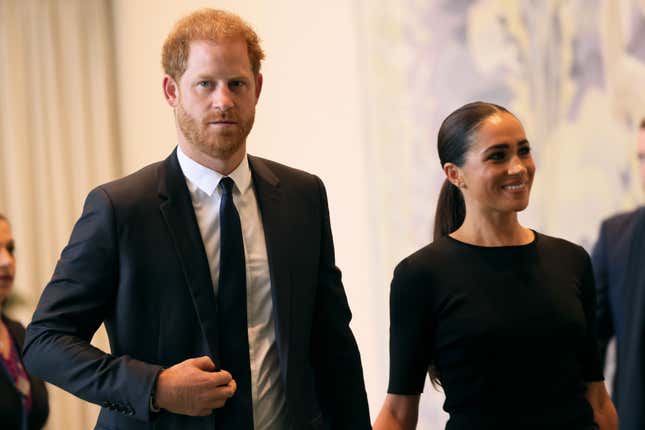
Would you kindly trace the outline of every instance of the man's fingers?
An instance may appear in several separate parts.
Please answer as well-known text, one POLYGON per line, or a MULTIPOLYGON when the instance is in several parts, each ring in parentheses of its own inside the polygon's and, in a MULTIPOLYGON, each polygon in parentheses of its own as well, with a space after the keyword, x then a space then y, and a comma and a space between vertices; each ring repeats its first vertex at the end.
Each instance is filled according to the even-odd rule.
POLYGON ((227 384, 218 386, 210 390, 203 396, 199 402, 199 407, 200 409, 204 408, 215 409, 223 407, 225 404, 227 399, 231 398, 235 393, 236 389, 236 385, 233 379, 227 384))
POLYGON ((215 366, 212 359, 207 356, 203 356, 186 360, 161 372, 157 381, 156 394, 158 406, 175 413, 197 416, 204 416, 210 414, 212 410, 223 407, 228 399, 232 397, 237 389, 237 385, 228 371, 223 370, 215 372, 215 366))
POLYGON ((210 357, 206 356, 203 356, 199 357, 187 360, 188 361, 196 367, 202 370, 207 371, 211 371, 215 370, 215 365, 210 357))
POLYGON ((217 372, 212 373, 214 381, 218 386, 221 385, 225 385, 229 384, 232 379, 233 381, 232 376, 228 371, 224 370, 221 370, 217 372))
POLYGON ((232 397, 235 393, 237 388, 237 386, 234 380, 231 380, 227 385, 221 386, 216 389, 218 396, 222 396, 223 397, 228 398, 232 397))
POLYGON ((228 385, 231 386, 232 392, 234 395, 237 389, 237 385, 235 380, 233 379, 231 379, 228 385))
POLYGON ((217 387, 208 392, 208 397, 210 401, 214 402, 227 399, 231 397, 235 394, 236 386, 231 384, 223 385, 217 387))

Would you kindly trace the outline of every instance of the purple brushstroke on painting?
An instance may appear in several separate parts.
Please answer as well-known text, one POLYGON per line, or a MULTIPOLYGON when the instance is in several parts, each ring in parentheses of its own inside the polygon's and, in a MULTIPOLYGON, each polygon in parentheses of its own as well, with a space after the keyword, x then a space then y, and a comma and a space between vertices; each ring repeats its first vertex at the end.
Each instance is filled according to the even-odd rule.
POLYGON ((633 30, 627 46, 627 52, 640 60, 645 62, 645 16, 640 9, 634 6, 632 10, 632 28, 633 30))
MULTIPOLYGON (((593 89, 602 89, 606 86, 604 66, 602 56, 602 50, 600 36, 596 26, 579 31, 573 42, 573 62, 570 74, 573 79, 576 83, 576 90, 567 113, 567 118, 571 121, 575 121, 578 117, 583 99, 587 92, 593 89)), ((591 22, 599 22, 599 8, 595 5, 591 4, 587 4, 580 14, 586 15, 582 18, 591 22)))
POLYGON ((627 190, 630 186, 632 177, 631 176, 631 171, 628 166, 627 166, 619 172, 621 184, 624 190, 627 190))

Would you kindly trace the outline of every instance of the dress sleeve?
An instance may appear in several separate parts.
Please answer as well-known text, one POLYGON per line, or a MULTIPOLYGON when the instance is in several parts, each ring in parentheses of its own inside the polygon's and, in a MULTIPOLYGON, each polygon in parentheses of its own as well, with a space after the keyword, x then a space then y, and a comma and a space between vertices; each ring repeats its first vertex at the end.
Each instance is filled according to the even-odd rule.
POLYGON ((432 342, 429 321, 429 302, 427 298, 427 283, 419 273, 412 268, 407 259, 401 262, 395 270, 390 293, 390 375, 388 393, 407 395, 420 394, 423 390, 426 376, 431 359, 432 342))
POLYGON ((594 276, 591 261, 588 254, 584 250, 584 260, 581 290, 581 296, 582 304, 585 316, 586 328, 586 333, 581 346, 580 355, 582 374, 584 380, 588 382, 604 380, 603 370, 597 337, 596 318, 596 300, 594 276))

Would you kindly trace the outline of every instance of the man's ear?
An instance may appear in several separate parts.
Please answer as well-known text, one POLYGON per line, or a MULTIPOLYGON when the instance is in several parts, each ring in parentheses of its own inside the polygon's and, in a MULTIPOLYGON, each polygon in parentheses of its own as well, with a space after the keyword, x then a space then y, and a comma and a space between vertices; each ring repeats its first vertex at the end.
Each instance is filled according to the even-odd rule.
POLYGON ((452 163, 448 162, 443 165, 443 169, 446 175, 446 178, 454 185, 459 188, 465 188, 466 185, 463 179, 463 175, 460 168, 456 165, 452 163))
POLYGON ((163 80, 162 84, 163 86, 163 90, 164 96, 168 104, 172 107, 176 107, 178 103, 179 99, 179 87, 177 83, 172 76, 165 74, 163 80))

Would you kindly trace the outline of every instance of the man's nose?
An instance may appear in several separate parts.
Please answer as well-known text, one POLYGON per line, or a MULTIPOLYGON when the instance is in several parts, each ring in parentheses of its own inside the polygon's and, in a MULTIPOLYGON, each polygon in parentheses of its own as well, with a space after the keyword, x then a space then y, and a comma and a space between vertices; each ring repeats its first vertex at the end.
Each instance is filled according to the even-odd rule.
POLYGON ((233 94, 227 85, 219 85, 213 93, 213 107, 221 111, 226 111, 234 106, 233 94))

